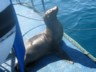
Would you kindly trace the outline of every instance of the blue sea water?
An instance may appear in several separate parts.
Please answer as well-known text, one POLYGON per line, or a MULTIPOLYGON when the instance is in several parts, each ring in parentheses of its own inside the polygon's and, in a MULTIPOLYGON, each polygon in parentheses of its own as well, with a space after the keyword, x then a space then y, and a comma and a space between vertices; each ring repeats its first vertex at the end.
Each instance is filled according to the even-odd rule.
MULTIPOLYGON (((53 7, 53 6, 57 6, 59 7, 58 18, 62 24, 64 28, 64 32, 68 34, 69 36, 75 40, 85 49, 89 52, 95 57, 96 57, 96 33, 95 34, 96 30, 96 0, 44 0, 45 8, 45 10, 47 10, 53 7)), ((34 8, 42 15, 43 15, 45 11, 44 11, 43 7, 42 2, 41 0, 33 0, 34 4, 34 8)), ((29 3, 32 1, 30 0, 19 0, 22 2, 29 3)), ((28 6, 33 6, 29 4, 28 6)))

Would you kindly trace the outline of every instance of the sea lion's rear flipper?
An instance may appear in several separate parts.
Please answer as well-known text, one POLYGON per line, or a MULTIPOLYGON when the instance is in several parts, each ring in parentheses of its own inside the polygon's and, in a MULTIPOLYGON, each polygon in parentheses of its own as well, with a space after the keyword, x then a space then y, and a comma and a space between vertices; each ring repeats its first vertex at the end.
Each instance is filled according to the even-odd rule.
POLYGON ((74 63, 72 59, 71 59, 69 55, 68 57, 68 55, 57 43, 55 46, 55 51, 54 52, 56 55, 57 56, 64 60, 66 60, 68 62, 73 64, 74 63))

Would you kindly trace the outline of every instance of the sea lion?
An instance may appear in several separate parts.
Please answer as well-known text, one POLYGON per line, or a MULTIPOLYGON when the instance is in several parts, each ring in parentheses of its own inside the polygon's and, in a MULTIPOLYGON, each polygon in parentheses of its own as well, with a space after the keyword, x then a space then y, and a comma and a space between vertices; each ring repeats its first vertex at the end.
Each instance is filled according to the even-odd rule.
POLYGON ((44 32, 40 34, 36 35, 28 40, 25 44, 26 52, 24 66, 27 71, 27 65, 37 60, 43 56, 47 54, 54 53, 58 55, 59 56, 64 59, 65 57, 68 58, 68 55, 62 50, 61 49, 60 47, 59 49, 59 43, 61 42, 63 34, 63 28, 62 24, 58 21, 57 17, 58 7, 57 6, 53 7, 54 8, 47 10, 49 11, 45 11, 47 12, 45 13, 43 18, 46 25, 46 28, 44 32))

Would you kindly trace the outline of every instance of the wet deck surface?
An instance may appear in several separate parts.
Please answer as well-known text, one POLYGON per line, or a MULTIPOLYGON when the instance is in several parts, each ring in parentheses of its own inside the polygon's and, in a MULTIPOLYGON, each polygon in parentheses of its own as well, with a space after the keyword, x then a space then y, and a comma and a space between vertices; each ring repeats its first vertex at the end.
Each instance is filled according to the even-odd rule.
MULTIPOLYGON (((40 72, 96 72, 96 63, 95 63, 85 55, 77 48, 65 38, 63 38, 63 41, 61 43, 61 48, 63 48, 69 56, 73 59, 74 63, 75 64, 71 64, 66 61, 67 60, 62 60, 56 56, 53 55, 47 56, 43 58, 39 61, 37 63, 32 69, 32 72, 37 72, 35 71, 40 72)), ((15 7, 16 12, 20 26, 22 33, 24 36, 23 39, 24 37, 24 41, 29 38, 35 35, 44 31, 45 27, 44 23, 41 16, 40 16, 32 10, 27 8, 27 7, 22 6, 18 5, 13 6, 15 7), (25 33, 30 30, 31 28, 32 30, 25 35, 24 35, 25 33)), ((10 60, 6 62, 1 65, 0 66, 0 72, 11 72, 11 60, 10 60)))

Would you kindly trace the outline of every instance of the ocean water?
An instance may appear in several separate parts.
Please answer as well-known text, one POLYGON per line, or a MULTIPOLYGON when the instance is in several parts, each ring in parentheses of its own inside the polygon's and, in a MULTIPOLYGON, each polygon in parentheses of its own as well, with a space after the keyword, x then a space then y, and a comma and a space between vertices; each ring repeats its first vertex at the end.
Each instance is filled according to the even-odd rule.
MULTIPOLYGON (((64 32, 69 35, 69 36, 75 40, 83 47, 95 57, 96 57, 96 0, 44 0, 45 10, 44 12, 44 9, 42 3, 42 1, 40 0, 33 0, 34 2, 34 6, 35 10, 39 12, 40 15, 43 15, 46 10, 47 10, 55 6, 58 6, 59 7, 58 18, 62 24, 64 29, 64 32)), ((21 2, 26 3, 28 4, 26 5, 30 7, 33 5, 29 3, 32 1, 30 0, 20 0, 21 2)))

